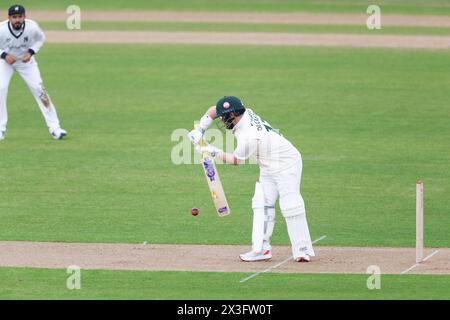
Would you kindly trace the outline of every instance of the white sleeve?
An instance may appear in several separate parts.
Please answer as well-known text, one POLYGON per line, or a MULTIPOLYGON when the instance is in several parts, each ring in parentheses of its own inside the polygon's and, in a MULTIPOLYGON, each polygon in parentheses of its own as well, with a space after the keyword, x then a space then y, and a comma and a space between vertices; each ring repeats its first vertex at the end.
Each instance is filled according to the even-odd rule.
POLYGON ((205 114, 200 120, 200 128, 201 128, 203 132, 207 130, 210 125, 213 121, 213 119, 207 114, 205 114))
POLYGON ((6 44, 4 40, 5 39, 7 38, 5 37, 4 36, 0 34, 0 56, 7 51, 5 51, 6 48, 6 44))
POLYGON ((36 30, 35 31, 33 37, 34 42, 30 48, 32 50, 36 53, 41 49, 44 44, 46 37, 45 39, 45 35, 41 28, 36 24, 35 27, 36 30))
POLYGON ((258 147, 258 140, 255 138, 248 138, 238 141, 237 147, 233 153, 233 154, 236 158, 240 160, 244 160, 248 158, 253 155, 255 155, 258 147))

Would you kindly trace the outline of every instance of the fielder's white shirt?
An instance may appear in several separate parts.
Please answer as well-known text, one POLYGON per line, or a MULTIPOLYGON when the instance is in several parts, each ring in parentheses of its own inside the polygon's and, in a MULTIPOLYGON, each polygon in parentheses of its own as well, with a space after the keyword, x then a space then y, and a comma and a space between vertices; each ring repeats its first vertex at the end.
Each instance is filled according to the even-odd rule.
POLYGON ((291 167, 301 160, 300 152, 286 139, 250 109, 247 109, 238 124, 234 127, 233 132, 237 140, 237 147, 233 155, 240 160, 244 160, 250 157, 255 157, 260 167, 261 172, 271 174, 276 173, 291 167))
POLYGON ((32 49, 36 54, 41 48, 45 41, 45 34, 34 20, 25 19, 24 24, 20 30, 15 30, 10 23, 9 20, 4 21, 0 23, 0 55, 4 52, 13 55, 20 60, 25 53, 28 52, 28 49, 32 49))

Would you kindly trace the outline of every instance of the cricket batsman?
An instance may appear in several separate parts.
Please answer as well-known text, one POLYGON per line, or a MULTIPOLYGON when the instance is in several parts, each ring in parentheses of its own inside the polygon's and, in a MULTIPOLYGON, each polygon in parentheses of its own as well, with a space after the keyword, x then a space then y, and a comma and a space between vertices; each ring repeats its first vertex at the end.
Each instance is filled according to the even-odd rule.
POLYGON ((207 110, 206 114, 201 117, 199 127, 189 132, 189 137, 200 153, 206 152, 228 164, 238 165, 250 157, 255 157, 260 168, 259 180, 255 186, 255 191, 252 201, 253 217, 252 240, 252 250, 240 255, 240 259, 248 262, 272 259, 271 239, 275 223, 275 204, 278 198, 281 211, 285 219, 292 248, 292 254, 295 261, 300 262, 311 262, 311 256, 315 256, 307 223, 304 201, 300 193, 300 185, 302 170, 302 160, 300 152, 286 139, 250 109, 245 107, 239 98, 232 96, 225 96, 207 110), (217 117, 227 129, 232 131, 237 141, 237 149, 231 154, 209 144, 202 147, 199 144, 209 126, 217 117))
POLYGON ((8 20, 0 23, 0 132, 0 140, 5 139, 7 120, 7 98, 9 83, 15 71, 19 74, 26 83, 41 110, 50 133, 54 139, 61 139, 68 134, 60 125, 56 110, 43 84, 37 62, 34 57, 44 44, 45 36, 43 32, 35 21, 26 19, 25 7, 18 5, 12 5, 8 11, 8 20))

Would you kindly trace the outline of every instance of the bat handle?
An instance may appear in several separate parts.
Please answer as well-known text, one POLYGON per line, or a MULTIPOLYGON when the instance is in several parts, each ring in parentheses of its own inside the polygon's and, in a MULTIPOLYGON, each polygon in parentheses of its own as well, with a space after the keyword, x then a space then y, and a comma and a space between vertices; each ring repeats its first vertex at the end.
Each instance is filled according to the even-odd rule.
MULTIPOLYGON (((200 140, 200 146, 203 147, 205 146, 205 142, 203 138, 200 140)), ((194 129, 197 129, 201 126, 197 123, 195 124, 194 125, 194 129)), ((205 154, 202 155, 205 156, 205 154)))

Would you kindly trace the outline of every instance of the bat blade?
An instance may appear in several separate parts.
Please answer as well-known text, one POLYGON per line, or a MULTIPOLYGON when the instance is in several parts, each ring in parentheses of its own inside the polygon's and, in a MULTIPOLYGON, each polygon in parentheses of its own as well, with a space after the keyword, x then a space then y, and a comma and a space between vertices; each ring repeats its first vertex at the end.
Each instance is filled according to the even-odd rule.
POLYGON ((210 191, 212 199, 216 209, 217 214, 221 217, 228 215, 231 213, 226 197, 215 163, 213 158, 206 154, 203 154, 201 162, 210 191))

